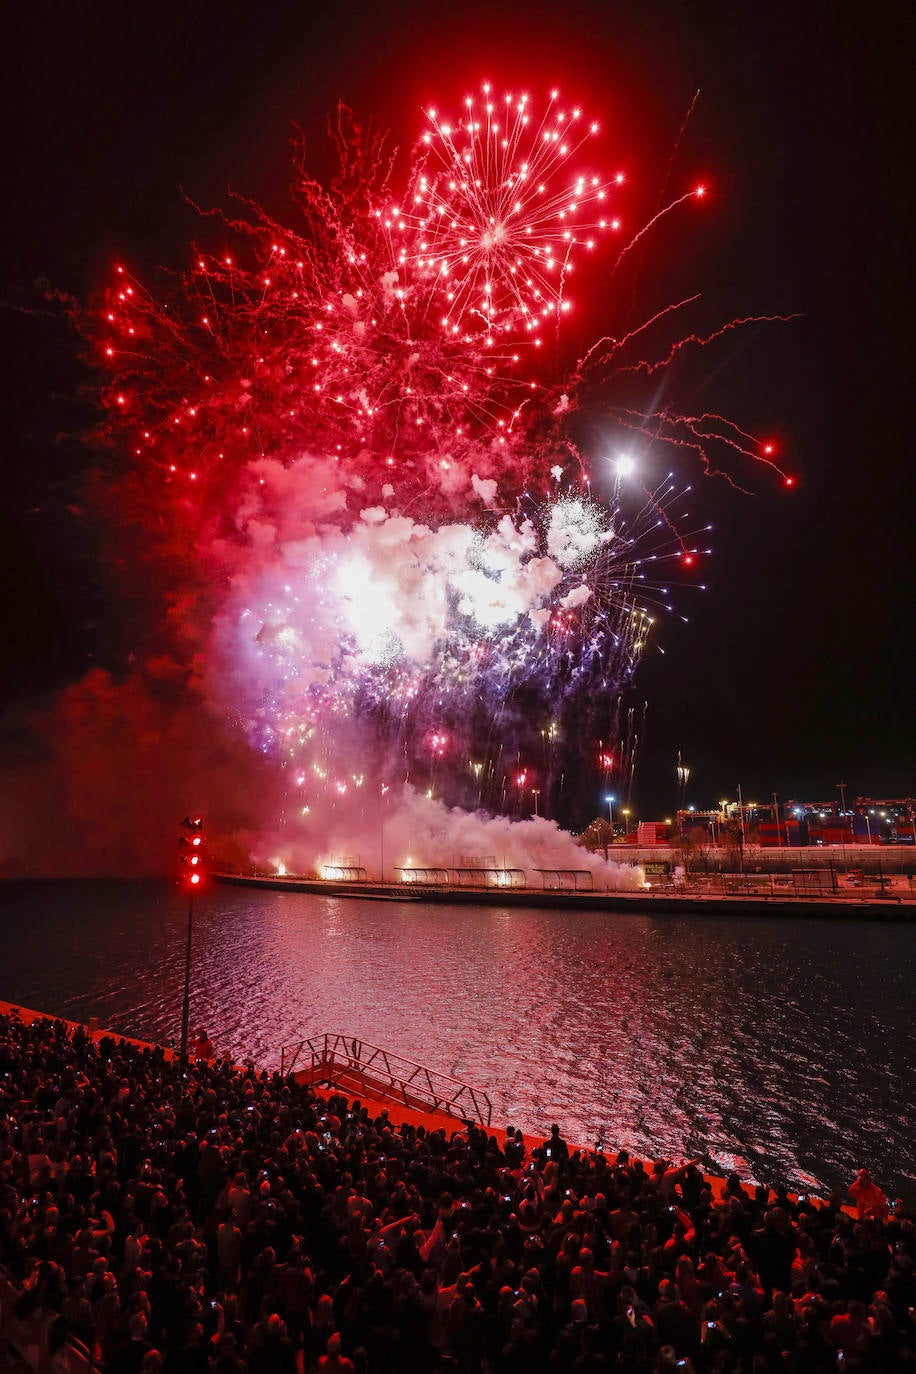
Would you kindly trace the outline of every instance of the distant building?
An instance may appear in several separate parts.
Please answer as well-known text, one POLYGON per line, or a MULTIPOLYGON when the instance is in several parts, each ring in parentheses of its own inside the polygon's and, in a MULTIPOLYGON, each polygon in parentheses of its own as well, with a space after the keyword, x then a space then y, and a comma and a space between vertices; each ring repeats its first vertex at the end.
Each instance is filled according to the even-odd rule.
POLYGON ((677 811, 673 821, 639 821, 633 829, 610 836, 607 822, 598 817, 581 838, 592 849, 623 842, 643 847, 666 846, 689 837, 696 843, 714 846, 739 843, 767 848, 785 847, 901 844, 916 846, 916 798, 909 797, 881 800, 860 796, 845 812, 837 799, 823 802, 790 800, 765 804, 728 802, 718 809, 700 810, 691 807, 677 811))
POLYGON ((855 843, 851 812, 843 812, 838 802, 833 800, 826 802, 802 802, 788 799, 783 809, 798 827, 799 838, 798 843, 802 845, 837 845, 855 843))
POLYGON ((854 803, 852 817, 857 843, 888 843, 916 845, 916 798, 903 798, 880 800, 860 796, 854 803))
POLYGON ((635 841, 639 846, 666 845, 670 844, 671 826, 669 822, 641 821, 638 825, 635 833, 635 841))
POLYGON ((719 810, 699 811, 693 808, 677 812, 676 831, 679 837, 705 830, 713 846, 721 842, 721 833, 726 826, 733 833, 739 827, 743 843, 764 847, 835 846, 865 844, 916 844, 916 798, 882 800, 860 797, 845 812, 836 799, 824 802, 790 800, 768 804, 746 803, 740 809, 737 802, 729 802, 719 810))

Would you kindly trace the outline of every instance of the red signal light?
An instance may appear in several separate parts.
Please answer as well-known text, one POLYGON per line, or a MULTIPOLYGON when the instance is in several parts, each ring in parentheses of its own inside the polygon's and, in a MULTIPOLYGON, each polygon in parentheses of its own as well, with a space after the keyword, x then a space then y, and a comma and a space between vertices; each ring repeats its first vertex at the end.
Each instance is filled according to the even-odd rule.
POLYGON ((202 887, 205 875, 205 869, 203 847, 203 821, 201 817, 186 816, 181 823, 181 830, 189 833, 180 835, 178 842, 179 846, 179 880, 185 891, 192 892, 202 887))

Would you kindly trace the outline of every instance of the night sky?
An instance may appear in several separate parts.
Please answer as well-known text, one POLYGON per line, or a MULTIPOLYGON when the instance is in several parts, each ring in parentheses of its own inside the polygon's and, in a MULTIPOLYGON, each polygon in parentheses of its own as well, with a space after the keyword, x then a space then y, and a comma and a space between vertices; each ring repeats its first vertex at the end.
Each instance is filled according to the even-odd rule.
MULTIPOLYGON (((0 704, 16 713, 78 679, 93 665, 124 671, 135 643, 137 607, 99 557, 99 531, 85 515, 80 481, 87 459, 75 438, 88 415, 76 337, 58 317, 23 313, 41 300, 36 281, 84 299, 119 255, 141 272, 181 263, 199 226, 181 191, 203 206, 224 200, 227 184, 260 201, 281 219, 288 212, 289 140, 293 121, 303 126, 317 172, 328 165, 321 127, 339 98, 392 129, 394 142, 409 147, 427 101, 451 108, 485 80, 538 93, 556 84, 602 118, 611 152, 632 167, 645 204, 653 203, 695 91, 701 92, 675 164, 675 178, 707 180, 711 192, 701 225, 658 238, 646 269, 654 284, 700 288, 721 317, 799 313, 793 324, 751 326, 696 370, 696 400, 779 442, 781 464, 797 478, 793 491, 757 472, 749 496, 695 475, 696 510, 715 524, 704 595, 685 589, 676 600, 691 622, 666 621, 640 669, 629 702, 648 709, 633 804, 642 816, 667 814, 677 800, 677 750, 692 769, 687 799, 702 807, 729 795, 829 800, 843 780, 848 795, 911 796, 916 788, 911 606, 913 582, 912 325, 908 312, 912 113, 906 102, 914 52, 912 25, 884 7, 709 2, 462 6, 300 4, 115 6, 104 0, 87 7, 17 6, 6 47, 4 180, 8 190, 2 272, 4 368, 3 644, 0 704)), ((585 337, 600 331, 601 263, 588 265, 594 308, 585 337)))

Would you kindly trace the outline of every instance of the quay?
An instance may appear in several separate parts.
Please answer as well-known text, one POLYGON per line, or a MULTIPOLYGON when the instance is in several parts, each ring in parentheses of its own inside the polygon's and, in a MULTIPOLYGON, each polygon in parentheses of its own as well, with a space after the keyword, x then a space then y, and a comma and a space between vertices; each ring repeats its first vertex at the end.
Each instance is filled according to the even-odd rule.
MULTIPOLYGON (((487 1092, 347 1034, 326 1032, 280 1048, 280 1062, 271 1069, 251 1063, 232 1066, 238 1072, 276 1072, 312 1089, 323 1100, 341 1096, 359 1100, 378 1116, 384 1114, 394 1129, 423 1126, 428 1132, 443 1130, 449 1134, 473 1121, 474 1126, 503 1144, 507 1125, 493 1123, 491 1102, 487 1092)), ((106 1039, 148 1051, 160 1049, 168 1062, 178 1062, 178 1051, 99 1026, 95 1018, 86 1024, 0 1000, 0 1016, 16 1018, 27 1026, 36 1021, 64 1023, 70 1035, 79 1030, 95 1045, 106 1039)), ((726 1181, 723 1175, 704 1173, 704 1178, 716 1199, 723 1197, 726 1181)), ((517 1132, 527 1151, 547 1143, 549 1138, 517 1132)), ((591 1154, 591 1146, 569 1144, 572 1149, 591 1154)), ((610 1142, 605 1153, 616 1156, 617 1146, 610 1142)), ((845 1203, 842 1209, 852 1216, 854 1209, 845 1203)), ((652 1161, 642 1160, 645 1169, 651 1170, 652 1161)), ((811 1198, 819 1204, 827 1199, 811 1198)))
MULTIPOLYGON (((393 1128, 423 1126, 427 1132, 443 1130, 450 1134, 470 1122, 503 1145, 507 1125, 493 1123, 491 1102, 487 1092, 405 1059, 381 1048, 340 1033, 324 1033, 281 1047, 279 1064, 272 1069, 250 1063, 232 1066, 238 1073, 276 1072, 312 1089, 323 1100, 342 1096, 362 1102, 375 1116, 385 1115, 393 1128)), ((37 1021, 64 1024, 70 1036, 80 1030, 96 1046, 105 1039, 143 1051, 161 1050, 167 1062, 178 1063, 178 1052, 170 1046, 157 1045, 99 1025, 93 1017, 89 1023, 78 1022, 0 999, 0 1016, 16 1019, 28 1026, 37 1021)), ((723 1195, 726 1181, 720 1174, 703 1174, 717 1200, 723 1195)), ((547 1143, 549 1138, 517 1132, 528 1151, 547 1143)), ((571 1144, 569 1148, 591 1153, 591 1147, 571 1144)), ((619 1151, 609 1142, 605 1153, 613 1157, 619 1151)), ((651 1161, 643 1160, 644 1167, 651 1170, 651 1161)))
MULTIPOLYGON (((471 1115, 477 1118, 475 1123, 487 1130, 491 1116, 489 1099, 485 1093, 375 1047, 349 1036, 327 1034, 300 1040, 294 1045, 281 1047, 279 1063, 272 1067, 249 1064, 233 1064, 236 1071, 279 1072, 313 1088, 317 1095, 326 1099, 333 1095, 361 1097, 378 1112, 385 1111, 394 1126, 423 1124, 429 1131, 441 1128, 453 1130, 471 1115), (353 1047, 360 1046, 360 1052, 354 1056, 353 1047)), ((103 1026, 94 1017, 86 1024, 0 999, 0 1016, 15 1018, 27 1026, 35 1022, 52 1022, 65 1025, 70 1036, 79 1030, 95 1046, 104 1040, 127 1044, 141 1051, 161 1050, 167 1062, 178 1062, 179 1054, 172 1046, 155 1044, 103 1026)))
POLYGON ((892 921, 916 920, 916 890, 910 881, 894 884, 889 880, 857 887, 839 887, 821 892, 789 891, 780 884, 780 874, 750 875, 718 889, 711 883, 665 884, 647 891, 562 887, 463 886, 449 883, 344 881, 293 875, 245 874, 217 871, 211 875, 216 882, 238 887, 287 891, 328 897, 426 903, 436 905, 595 910, 614 914, 691 915, 758 915, 892 921))
MULTIPOLYGON (((312 1089, 323 1100, 341 1096, 361 1101, 376 1117, 384 1114, 395 1130, 403 1126, 424 1127, 427 1132, 442 1130, 449 1134, 464 1127, 469 1120, 503 1145, 506 1132, 505 1123, 493 1124, 491 1099, 484 1091, 347 1034, 326 1032, 280 1048, 280 1062, 272 1067, 241 1063, 232 1066, 238 1073, 278 1073, 312 1089)), ((65 1025, 70 1036, 80 1030, 95 1046, 106 1039, 144 1051, 161 1050, 167 1061, 177 1063, 179 1055, 171 1046, 157 1045, 99 1025, 94 1018, 85 1024, 0 999, 0 1016, 14 1018, 28 1026, 35 1022, 51 1022, 65 1025)), ((726 1180, 718 1175, 706 1176, 716 1196, 720 1196, 726 1180)), ((546 1142, 547 1137, 521 1136, 528 1151, 546 1142)))

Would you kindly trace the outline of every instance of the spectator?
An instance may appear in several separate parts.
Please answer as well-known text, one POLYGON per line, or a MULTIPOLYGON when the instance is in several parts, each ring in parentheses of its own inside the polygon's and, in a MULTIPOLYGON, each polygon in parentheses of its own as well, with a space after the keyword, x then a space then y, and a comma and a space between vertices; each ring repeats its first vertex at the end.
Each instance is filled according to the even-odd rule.
POLYGON ((699 1328, 688 1307, 681 1300, 673 1280, 664 1279, 659 1287, 659 1298, 654 1309, 653 1318, 659 1341, 673 1348, 678 1358, 686 1358, 696 1353, 699 1337, 699 1328))
POLYGON ((545 1150, 548 1158, 562 1165, 569 1161, 569 1150, 566 1141, 561 1137, 558 1123, 552 1123, 550 1131, 550 1137, 546 1144, 545 1150))
POLYGON ((21 1288, 17 1314, 48 1313, 54 1353, 71 1333, 113 1374, 335 1374, 591 1374, 643 1374, 695 1368, 699 1374, 828 1371, 842 1362, 867 1374, 915 1370, 916 1217, 900 1203, 890 1215, 882 1192, 863 1171, 853 1185, 857 1220, 838 1205, 798 1205, 784 1192, 746 1189, 735 1175, 716 1197, 695 1166, 661 1161, 648 1171, 630 1157, 571 1151, 557 1128, 526 1158, 519 1131, 507 1130, 505 1148, 476 1126, 457 1131, 394 1126, 387 1115, 273 1076, 202 1058, 186 1074, 162 1052, 104 1038, 99 1044, 59 1023, 0 1017, 6 1112, 0 1119, 0 1262, 21 1288))
POLYGON ((882 1221, 886 1220, 888 1215, 887 1201, 884 1192, 873 1182, 868 1168, 863 1168, 858 1171, 856 1178, 850 1186, 849 1191, 857 1205, 858 1218, 873 1217, 882 1221))
POLYGON ((325 1354, 318 1360, 318 1369, 324 1374, 352 1374, 355 1368, 354 1363, 348 1358, 341 1355, 341 1336, 335 1332, 328 1339, 325 1354))

